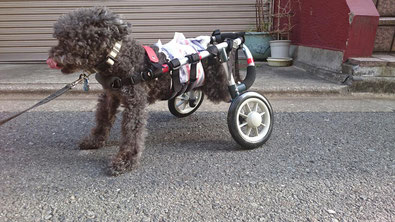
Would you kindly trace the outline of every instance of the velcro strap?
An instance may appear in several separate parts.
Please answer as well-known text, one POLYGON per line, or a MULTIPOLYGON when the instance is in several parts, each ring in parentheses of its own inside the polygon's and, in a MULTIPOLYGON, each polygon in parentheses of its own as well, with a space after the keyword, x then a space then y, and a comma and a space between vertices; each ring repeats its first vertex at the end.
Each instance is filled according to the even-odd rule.
MULTIPOLYGON (((220 43, 222 42, 221 34, 219 29, 213 31, 212 36, 215 37, 215 42, 220 43)), ((213 44, 213 39, 211 39, 210 44, 213 44)))
POLYGON ((186 91, 190 91, 193 87, 194 84, 196 80, 197 72, 197 63, 193 63, 192 65, 191 63, 190 70, 190 77, 188 85, 188 89, 187 87, 186 91))
MULTIPOLYGON (((111 89, 115 86, 117 87, 120 82, 121 79, 118 77, 110 77, 104 76, 99 73, 96 73, 95 77, 98 82, 102 85, 104 89, 111 89)), ((121 87, 120 85, 119 88, 121 87)))
POLYGON ((148 57, 151 62, 155 63, 159 62, 159 60, 155 52, 151 47, 147 46, 143 46, 146 52, 148 57))
POLYGON ((210 54, 214 56, 218 56, 219 55, 219 51, 217 47, 214 45, 212 45, 208 47, 207 50, 210 54))
POLYGON ((188 58, 188 62, 191 64, 195 64, 199 62, 200 61, 200 57, 198 53, 194 53, 194 54, 187 55, 186 57, 188 58))
POLYGON ((168 64, 171 70, 175 70, 180 68, 181 64, 179 60, 180 59, 175 58, 177 59, 172 59, 172 60, 168 62, 168 64))
POLYGON ((183 90, 183 86, 180 81, 179 70, 177 69, 172 71, 172 91, 173 91, 171 96, 170 99, 174 98, 176 96, 183 90))
POLYGON ((97 81, 102 85, 104 89, 107 89, 118 90, 124 86, 128 86, 137 84, 143 81, 145 81, 141 73, 134 73, 134 75, 129 77, 122 78, 116 77, 108 77, 104 76, 97 72, 95 76, 97 81))

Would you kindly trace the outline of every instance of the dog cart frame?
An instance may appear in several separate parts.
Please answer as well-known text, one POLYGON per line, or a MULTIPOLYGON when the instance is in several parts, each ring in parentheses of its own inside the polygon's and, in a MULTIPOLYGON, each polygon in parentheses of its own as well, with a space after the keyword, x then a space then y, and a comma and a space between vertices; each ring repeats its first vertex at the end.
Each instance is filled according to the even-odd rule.
MULTIPOLYGON (((232 99, 227 118, 227 122, 230 133, 235 141, 244 148, 250 149, 258 147, 265 143, 269 138, 272 132, 273 126, 273 111, 270 102, 262 95, 256 92, 251 92, 247 91, 254 83, 256 74, 255 65, 252 55, 247 47, 244 43, 244 32, 236 33, 221 33, 217 29, 211 36, 211 45, 204 51, 179 59, 173 59, 167 64, 162 65, 162 73, 166 73, 170 70, 175 70, 184 65, 197 63, 201 60, 210 56, 218 56, 227 75, 229 91, 232 99), (236 83, 232 71, 228 69, 229 54, 232 49, 236 49, 236 56, 238 56, 238 50, 242 49, 247 60, 247 71, 245 79, 240 83, 236 83)), ((202 91, 193 89, 188 92, 179 93, 176 97, 168 100, 168 107, 171 113, 177 117, 184 117, 189 115, 196 111, 202 103, 204 96, 202 91)))
POLYGON ((244 32, 221 33, 218 29, 210 37, 210 43, 206 50, 201 51, 179 58, 175 58, 163 64, 159 62, 154 53, 150 47, 144 47, 148 56, 151 61, 151 67, 133 77, 122 79, 115 77, 111 77, 110 80, 104 80, 102 76, 96 73, 96 79, 102 84, 104 88, 120 89, 124 84, 138 84, 139 82, 152 80, 170 72, 172 77, 173 89, 173 94, 168 101, 168 107, 171 113, 177 117, 186 117, 196 111, 202 103, 204 98, 203 92, 197 88, 190 87, 196 79, 196 64, 202 60, 211 56, 219 58, 227 76, 229 93, 232 99, 228 114, 227 120, 229 131, 236 142, 244 148, 250 149, 258 147, 265 143, 269 138, 272 132, 273 126, 273 111, 270 103, 264 96, 256 92, 252 92, 246 91, 251 87, 255 80, 256 75, 255 64, 251 53, 244 43, 244 32), (232 71, 228 69, 229 54, 234 48, 236 51, 235 55, 238 56, 238 50, 242 49, 247 60, 247 69, 246 76, 242 82, 236 83, 232 71), (186 64, 191 64, 190 72, 195 74, 195 79, 191 78, 189 83, 181 84, 178 73, 180 68, 186 64))

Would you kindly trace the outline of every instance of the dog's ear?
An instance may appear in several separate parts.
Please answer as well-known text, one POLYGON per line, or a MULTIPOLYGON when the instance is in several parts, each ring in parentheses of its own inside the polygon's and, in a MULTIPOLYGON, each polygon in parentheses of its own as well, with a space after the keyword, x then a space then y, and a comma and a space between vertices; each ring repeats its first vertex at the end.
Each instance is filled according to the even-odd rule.
POLYGON ((130 34, 131 33, 131 29, 132 25, 128 22, 121 20, 120 19, 121 23, 119 26, 119 30, 122 37, 122 38, 130 34))
POLYGON ((113 31, 111 37, 117 39, 118 41, 122 39, 130 33, 131 33, 131 25, 127 22, 123 20, 122 20, 121 16, 112 12, 109 8, 103 7, 95 7, 94 9, 98 18, 98 21, 94 23, 97 24, 102 24, 99 26, 103 27, 108 28, 113 31))
POLYGON ((128 22, 126 22, 128 29, 129 34, 132 33, 132 24, 128 22))
POLYGON ((109 11, 109 9, 105 7, 95 7, 94 9, 96 10, 98 15, 101 16, 106 16, 106 15, 109 11))

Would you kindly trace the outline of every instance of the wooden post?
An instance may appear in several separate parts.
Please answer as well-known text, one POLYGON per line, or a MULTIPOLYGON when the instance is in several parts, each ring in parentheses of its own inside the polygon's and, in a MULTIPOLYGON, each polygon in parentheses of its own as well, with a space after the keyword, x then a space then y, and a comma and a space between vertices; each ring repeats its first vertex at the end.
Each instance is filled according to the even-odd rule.
POLYGON ((280 21, 281 17, 280 14, 281 0, 278 0, 278 8, 277 13, 278 11, 277 16, 277 21, 278 19, 277 23, 278 27, 277 25, 277 40, 280 40, 280 21))

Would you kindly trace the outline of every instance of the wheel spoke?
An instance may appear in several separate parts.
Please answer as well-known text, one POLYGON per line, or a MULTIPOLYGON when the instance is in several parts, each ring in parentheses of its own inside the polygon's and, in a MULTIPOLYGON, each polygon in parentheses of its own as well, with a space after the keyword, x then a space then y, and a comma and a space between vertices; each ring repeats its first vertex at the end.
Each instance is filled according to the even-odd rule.
POLYGON ((244 118, 248 118, 248 116, 246 114, 242 113, 240 113, 240 116, 244 118))
POLYGON ((256 136, 260 136, 259 135, 258 127, 253 128, 255 129, 256 136))
POLYGON ((262 116, 265 115, 265 112, 263 112, 259 114, 262 116))
POLYGON ((255 104, 255 106, 254 111, 257 112, 258 112, 258 109, 259 105, 257 101, 255 104))
POLYGON ((176 104, 177 109, 178 108, 186 102, 182 100, 180 102, 176 104))
POLYGON ((248 102, 247 101, 246 105, 248 113, 252 112, 251 107, 250 107, 248 102))
POLYGON ((184 105, 182 109, 185 110, 188 103, 188 101, 186 101, 185 100, 184 105))
POLYGON ((247 134, 245 135, 249 136, 252 130, 251 126, 250 128, 249 126, 247 129, 247 134))
POLYGON ((267 126, 263 123, 259 124, 264 127, 265 127, 267 126))
POLYGON ((240 128, 241 128, 247 125, 249 123, 245 122, 241 124, 240 123, 240 128))

